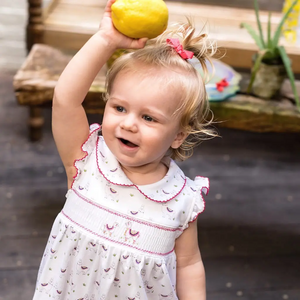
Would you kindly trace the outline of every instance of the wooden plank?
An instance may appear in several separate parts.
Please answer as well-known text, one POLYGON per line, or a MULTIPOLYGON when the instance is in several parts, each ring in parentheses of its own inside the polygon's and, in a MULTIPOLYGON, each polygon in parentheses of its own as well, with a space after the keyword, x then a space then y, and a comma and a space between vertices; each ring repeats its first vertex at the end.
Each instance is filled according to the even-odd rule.
MULTIPOLYGON (((245 300, 253 299, 266 300, 283 300, 281 299, 297 300, 299 299, 300 291, 299 289, 288 289, 284 290, 284 289, 269 290, 247 291, 246 293, 242 291, 237 288, 233 289, 228 287, 227 291, 221 292, 208 292, 208 299, 213 300, 230 300, 234 299, 245 300)), ((230 286, 230 283, 227 284, 230 286)))
POLYGON ((104 0, 85 0, 84 2, 80 0, 60 0, 60 1, 62 4, 73 5, 93 6, 95 7, 99 6, 104 7, 106 5, 106 1, 104 0))
MULTIPOLYGON (((231 28, 239 29, 241 22, 246 22, 251 25, 256 27, 256 21, 255 14, 253 9, 249 9, 226 7, 211 5, 195 4, 183 2, 176 2, 166 1, 169 11, 170 21, 184 20, 186 16, 194 16, 196 23, 200 22, 204 23, 208 22, 208 26, 216 27, 223 26, 231 28)), ((264 29, 268 28, 267 27, 268 19, 268 12, 262 11, 260 15, 261 22, 264 29)), ((279 24, 281 16, 281 13, 273 12, 272 15, 272 25, 275 26, 279 24)))
POLYGON ((7 5, 6 6, 1 4, 0 9, 0 14, 3 15, 17 15, 22 16, 26 15, 26 13, 25 6, 26 8, 25 1, 23 5, 21 5, 18 3, 17 2, 15 6, 7 5))
POLYGON ((1 239, 16 237, 22 236, 27 237, 37 236, 46 237, 49 235, 52 224, 56 216, 62 207, 56 207, 52 206, 45 209, 22 209, 14 211, 7 210, 0 220, 0 235, 1 239))
POLYGON ((38 271, 37 268, 30 269, 20 269, 14 270, 0 270, 0 300, 25 300, 32 299, 33 295, 38 271))
POLYGON ((12 57, 2 58, 0 56, 0 68, 1 72, 10 72, 11 74, 15 74, 22 64, 23 63, 23 59, 12 57))
MULTIPOLYGON (((241 22, 246 22, 253 26, 256 26, 256 21, 253 9, 242 9, 225 7, 221 7, 213 5, 208 5, 194 4, 183 2, 174 2, 166 1, 168 8, 171 22, 185 21, 185 16, 192 16, 197 24, 204 25, 208 20, 208 25, 214 30, 215 27, 223 26, 238 30, 241 22)), ((103 13, 105 5, 105 2, 97 2, 96 5, 92 3, 89 5, 85 3, 73 1, 59 1, 56 6, 46 18, 45 24, 50 26, 63 25, 75 26, 74 30, 77 30, 76 23, 91 30, 97 29, 103 13)), ((268 13, 262 10, 261 15, 261 20, 263 28, 267 30, 268 13)), ((282 14, 274 12, 272 15, 272 23, 273 27, 279 24, 282 14)))
POLYGON ((104 11, 104 6, 95 8, 90 6, 80 5, 71 5, 60 3, 59 2, 56 8, 47 16, 44 22, 45 26, 46 26, 45 30, 54 30, 66 32, 84 33, 90 36, 92 34, 97 31, 104 11))
POLYGON ((25 58, 24 43, 24 29, 26 18, 26 14, 25 3, 20 4, 14 2, 14 4, 8 3, 5 0, 0 6, 0 20, 1 36, 0 59, 0 69, 3 73, 4 70, 13 70, 14 73, 20 66, 25 58), (23 28, 19 27, 23 26, 23 28))
MULTIPOLYGON (((211 108, 215 116, 215 120, 219 126, 261 132, 300 132, 300 113, 296 106, 288 101, 283 101, 265 100, 246 95, 240 94, 221 102, 211 102, 211 108)), ((70 58, 54 48, 44 45, 35 45, 27 58, 26 62, 14 77, 14 85, 18 102, 22 105, 40 105, 52 101, 53 93, 57 80, 70 58)), ((101 94, 105 92, 105 67, 99 73, 92 85, 84 104, 89 107, 89 111, 96 113, 103 113, 104 103, 99 102, 101 94)))
MULTIPOLYGON (((261 201, 253 201, 254 203, 237 199, 231 200, 230 196, 226 196, 227 200, 211 201, 206 197, 206 213, 202 214, 200 218, 200 223, 203 228, 218 228, 223 226, 227 228, 251 226, 252 225, 256 227, 267 228, 268 231, 273 227, 283 226, 282 230, 284 231, 284 225, 294 225, 299 235, 299 205, 296 204, 300 197, 296 198, 297 194, 294 197, 292 201, 287 200, 282 204, 278 201, 273 202, 264 197, 259 198, 256 194, 252 194, 248 199, 257 199, 261 201), (237 206, 242 206, 238 209, 233 209, 237 206)), ((225 190, 221 190, 221 193, 216 193, 225 196, 225 190)), ((249 196, 250 188, 249 189, 245 189, 249 196)), ((272 195, 277 193, 272 191, 272 195)), ((256 188, 253 184, 252 189, 256 188)), ((245 188, 245 182, 243 186, 245 188)))
MULTIPOLYGON (((220 48, 226 49, 226 55, 221 59, 234 67, 251 68, 252 64, 252 56, 257 51, 257 47, 250 36, 245 29, 240 28, 240 22, 247 22, 256 27, 255 15, 253 9, 234 8, 178 2, 166 2, 170 13, 170 23, 186 21, 185 16, 189 16, 194 19, 196 28, 201 29, 207 23, 207 28, 212 39, 216 39, 220 48)), ((52 46, 69 49, 79 49, 97 29, 103 13, 104 3, 98 3, 95 7, 93 1, 89 5, 76 2, 64 1, 60 1, 57 5, 45 19, 45 27, 44 42, 52 46)), ((300 73, 300 61, 298 58, 300 54, 300 48, 295 45, 287 43, 283 38, 281 42, 286 48, 293 62, 293 68, 295 73, 300 73)), ((282 13, 273 13, 272 22, 272 31, 279 24, 282 13)), ((262 26, 266 31, 267 23, 268 13, 262 10, 261 15, 262 26)))
POLYGON ((24 47, 24 43, 20 41, 12 41, 8 43, 7 42, 2 44, 4 44, 3 47, 0 47, 0 59, 2 58, 4 62, 5 59, 9 59, 13 58, 20 61, 25 61, 26 55, 25 49, 24 47))
MULTIPOLYGON (((179 2, 200 3, 204 5, 214 5, 224 7, 244 8, 249 9, 253 9, 253 1, 235 0, 231 0, 226 2, 223 0, 196 0, 182 1, 174 0, 174 2, 179 2)), ((273 1, 265 0, 258 0, 258 3, 261 10, 270 11, 276 11, 280 12, 282 9, 283 4, 283 0, 271 0, 273 1)))
POLYGON ((0 268, 0 272, 4 269, 8 270, 29 269, 36 269, 39 267, 42 256, 47 242, 48 236, 39 237, 31 236, 26 236, 15 238, 6 238, 4 243, 2 243, 1 252, 0 268))
POLYGON ((67 184, 66 179, 64 182, 64 178, 61 178, 61 184, 56 184, 55 190, 46 183, 37 185, 33 185, 28 189, 28 185, 14 184, 7 184, 0 186, 0 205, 3 209, 9 211, 16 210, 31 210, 35 209, 40 208, 46 209, 50 207, 62 207, 65 201, 65 195, 67 191, 67 184))
MULTIPOLYGON (((205 5, 212 5, 224 7, 228 7, 253 9, 253 4, 250 0, 250 2, 246 2, 243 0, 232 0, 229 2, 225 2, 222 0, 204 0, 198 1, 200 0, 179 1, 175 0, 177 1, 171 1, 174 2, 193 3, 205 5)), ((271 2, 267 0, 259 0, 258 2, 261 10, 281 11, 282 9, 283 1, 281 0, 272 0, 272 2, 271 2)), ((73 4, 78 5, 76 4, 91 6, 96 6, 105 5, 106 2, 102 0, 87 0, 83 2, 80 0, 60 0, 61 3, 68 4, 73 4)), ((4 0, 7 1, 9 0, 4 0)))
POLYGON ((199 235, 199 244, 202 255, 205 259, 211 259, 221 257, 248 257, 255 258, 263 256, 273 257, 294 255, 295 256, 300 254, 300 242, 297 237, 299 234, 300 226, 291 225, 287 226, 270 226, 268 227, 248 225, 250 226, 233 226, 230 228, 220 220, 219 225, 216 223, 217 228, 213 229, 213 225, 209 227, 202 227, 201 225, 202 221, 200 216, 200 224, 198 225, 199 235))
MULTIPOLYGON (((299 290, 299 276, 300 260, 295 256, 281 256, 279 260, 278 257, 267 257, 263 256, 259 258, 243 257, 237 257, 227 258, 221 257, 217 259, 206 259, 203 257, 205 269, 206 267, 207 289, 208 293, 213 292, 223 292, 229 290, 228 283, 231 284, 230 290, 237 296, 237 291, 241 291, 244 296, 248 299, 252 293, 259 293, 261 291, 299 290)), ((254 299, 262 299, 260 298, 251 298, 254 299)))
POLYGON ((24 30, 20 30, 26 23, 26 15, 24 10, 23 14, 17 13, 14 14, 12 10, 9 15, 8 13, 1 13, 1 6, 0 8, 0 23, 3 27, 5 23, 5 28, 6 30, 3 30, 3 32, 1 32, 1 36, 2 36, 8 28, 17 28, 19 32, 23 33, 24 36, 24 30))
POLYGON ((298 109, 288 101, 268 101, 250 96, 246 95, 236 95, 227 101, 219 102, 211 102, 210 106, 216 117, 219 126, 241 129, 260 132, 300 132, 300 113, 298 109))
MULTIPOLYGON (((29 165, 28 164, 21 166, 16 167, 12 166, 9 168, 10 164, 6 163, 7 171, 10 170, 11 172, 5 176, 5 174, 0 174, 0 179, 2 184, 9 184, 12 179, 16 183, 24 185, 32 183, 32 178, 35 178, 35 183, 43 185, 48 182, 48 184, 57 184, 63 179, 65 179, 65 174, 57 174, 57 169, 60 169, 61 165, 58 157, 55 157, 57 164, 52 166, 46 165, 41 165, 41 161, 37 163, 29 165), (26 176, 26 174, 30 174, 30 176, 26 176)), ((34 159, 36 155, 32 154, 30 159, 34 159)), ((44 155, 48 155, 45 152, 44 155)), ((30 158, 27 156, 28 160, 30 158)), ((49 163, 50 165, 50 160, 49 163)))

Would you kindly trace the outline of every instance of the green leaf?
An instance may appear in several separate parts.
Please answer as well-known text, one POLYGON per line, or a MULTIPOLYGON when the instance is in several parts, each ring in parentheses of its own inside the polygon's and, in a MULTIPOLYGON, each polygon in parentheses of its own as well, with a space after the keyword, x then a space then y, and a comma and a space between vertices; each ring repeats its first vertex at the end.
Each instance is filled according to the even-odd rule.
POLYGON ((243 22, 242 24, 241 22, 241 27, 246 29, 250 35, 252 37, 259 48, 260 49, 262 50, 264 47, 259 36, 252 27, 248 24, 243 22))
POLYGON ((279 46, 278 49, 282 60, 286 70, 288 76, 291 84, 295 99, 296 104, 300 112, 300 105, 299 96, 296 88, 295 81, 294 73, 293 73, 291 65, 290 60, 283 46, 279 46))
POLYGON ((297 4, 298 0, 295 0, 291 5, 282 18, 280 24, 278 26, 274 35, 273 42, 273 46, 274 48, 278 46, 278 43, 282 32, 282 28, 284 24, 290 13, 296 4, 297 4))
POLYGON ((259 52, 254 65, 251 72, 251 76, 249 84, 247 89, 247 93, 250 93, 252 88, 252 86, 256 76, 256 74, 260 66, 262 60, 264 56, 268 51, 269 50, 264 50, 259 52))
POLYGON ((268 43, 267 45, 269 49, 272 49, 273 47, 273 45, 271 37, 271 12, 269 12, 268 19, 268 23, 267 38, 267 43, 268 43))
POLYGON ((260 37, 261 43, 264 49, 266 47, 263 34, 262 28, 259 16, 259 10, 258 1, 256 0, 254 0, 254 5, 256 18, 259 31, 259 35, 260 37))

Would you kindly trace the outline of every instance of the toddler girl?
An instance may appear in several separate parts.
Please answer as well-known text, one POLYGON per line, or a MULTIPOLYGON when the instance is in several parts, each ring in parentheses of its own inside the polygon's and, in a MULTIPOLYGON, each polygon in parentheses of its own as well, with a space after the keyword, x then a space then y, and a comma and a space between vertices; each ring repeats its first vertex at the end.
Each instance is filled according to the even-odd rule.
POLYGON ((110 10, 113 0, 109 0, 99 29, 73 58, 62 74, 56 87, 53 102, 53 132, 58 150, 66 170, 69 188, 65 205, 55 220, 39 270, 34 299, 102 299, 141 299, 189 299, 205 300, 205 272, 198 247, 196 218, 204 209, 203 192, 208 193, 209 183, 207 178, 198 177, 193 181, 185 176, 173 159, 182 160, 191 155, 192 148, 205 137, 215 135, 207 127, 206 116, 208 111, 204 80, 194 68, 192 57, 197 57, 205 71, 205 62, 214 51, 214 47, 208 42, 205 35, 195 36, 193 27, 188 24, 166 32, 158 38, 145 46, 147 39, 133 40, 121 34, 113 27, 110 10), (106 105, 102 126, 95 124, 89 127, 82 103, 96 75, 115 50, 120 49, 139 49, 124 55, 116 61, 107 75, 107 86, 106 105))

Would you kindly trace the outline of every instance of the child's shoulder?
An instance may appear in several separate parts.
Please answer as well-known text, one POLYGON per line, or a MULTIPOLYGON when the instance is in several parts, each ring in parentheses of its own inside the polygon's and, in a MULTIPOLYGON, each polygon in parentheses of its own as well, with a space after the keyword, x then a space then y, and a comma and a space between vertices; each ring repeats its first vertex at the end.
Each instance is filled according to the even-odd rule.
POLYGON ((187 179, 187 187, 188 185, 191 189, 201 191, 199 192, 203 192, 207 195, 209 191, 210 184, 209 182, 209 178, 207 177, 200 176, 196 176, 193 180, 188 177, 186 177, 187 179))
POLYGON ((207 196, 209 189, 209 178, 207 177, 201 176, 199 175, 197 176, 193 179, 189 178, 180 167, 174 160, 171 160, 170 167, 176 170, 175 172, 172 172, 177 174, 177 177, 179 177, 183 179, 185 184, 185 188, 190 189, 193 191, 197 191, 204 192, 207 196))
POLYGON ((90 126, 90 131, 88 136, 86 140, 83 144, 82 146, 82 150, 88 155, 94 150, 100 133, 101 131, 101 127, 99 124, 95 123, 91 125, 90 126))

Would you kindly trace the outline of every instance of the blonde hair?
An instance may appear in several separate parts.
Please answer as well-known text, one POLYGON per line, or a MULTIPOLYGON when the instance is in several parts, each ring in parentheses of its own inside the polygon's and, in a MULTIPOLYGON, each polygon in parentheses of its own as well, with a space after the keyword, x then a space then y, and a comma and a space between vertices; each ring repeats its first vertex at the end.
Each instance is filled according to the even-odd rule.
POLYGON ((177 75, 173 77, 172 86, 178 87, 180 92, 180 101, 181 105, 176 112, 181 114, 180 125, 182 131, 188 135, 188 136, 179 148, 175 149, 170 148, 170 157, 176 160, 183 161, 192 155, 194 147, 199 144, 204 140, 217 136, 216 130, 211 127, 212 121, 205 86, 210 77, 206 64, 209 63, 212 65, 211 58, 216 52, 216 47, 214 43, 208 39, 206 34, 195 35, 195 30, 189 19, 186 24, 178 24, 171 27, 154 40, 149 40, 144 48, 123 55, 114 62, 106 77, 106 93, 105 98, 108 99, 113 87, 114 81, 119 72, 125 70, 137 70, 137 62, 150 67, 157 67, 174 71, 177 75), (167 42, 167 38, 178 38, 184 49, 192 52, 199 61, 203 70, 202 75, 194 68, 192 64, 182 58, 167 42), (206 119, 210 116, 210 120, 206 119))

